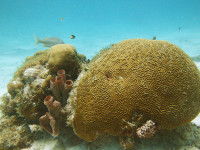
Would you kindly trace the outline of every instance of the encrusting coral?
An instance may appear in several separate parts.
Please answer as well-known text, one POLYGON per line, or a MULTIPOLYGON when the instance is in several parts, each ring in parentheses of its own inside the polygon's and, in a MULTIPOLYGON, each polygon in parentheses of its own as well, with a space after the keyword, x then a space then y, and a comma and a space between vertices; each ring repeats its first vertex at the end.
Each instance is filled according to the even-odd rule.
POLYGON ((8 92, 11 96, 13 99, 17 94, 18 93, 19 93, 22 88, 23 90, 24 85, 21 81, 15 80, 17 81, 13 81, 7 84, 7 88, 8 92))
MULTIPOLYGON (((164 41, 140 39, 132 39, 128 40, 125 40, 114 45, 94 62, 91 65, 89 69, 82 78, 79 83, 76 94, 71 96, 76 97, 76 106, 75 111, 71 118, 73 119, 72 124, 77 135, 87 141, 93 141, 102 134, 107 133, 115 136, 134 135, 137 128, 143 125, 146 121, 151 120, 156 124, 151 127, 157 126, 160 129, 172 129, 188 123, 196 117, 200 110, 200 72, 188 55, 183 52, 180 48, 168 42, 164 41), (130 127, 127 131, 126 126, 130 127), (134 125, 128 126, 129 123, 134 125)), ((144 137, 149 135, 144 133, 144 137)), ((150 134, 155 133, 152 130, 150 134)))

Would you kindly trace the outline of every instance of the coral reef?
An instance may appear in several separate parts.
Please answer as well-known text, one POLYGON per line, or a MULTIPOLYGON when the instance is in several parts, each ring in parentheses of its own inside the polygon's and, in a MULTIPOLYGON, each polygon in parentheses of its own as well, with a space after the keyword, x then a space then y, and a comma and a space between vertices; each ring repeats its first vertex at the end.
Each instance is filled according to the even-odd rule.
MULTIPOLYGON (((24 140, 22 136, 28 140, 28 136, 32 136, 34 133, 28 131, 31 124, 32 125, 39 125, 39 121, 40 117, 46 113, 47 123, 42 126, 49 125, 51 129, 54 119, 57 126, 54 126, 62 129, 61 135, 66 132, 72 131, 71 127, 66 127, 65 122, 66 114, 64 111, 58 111, 59 106, 60 104, 62 108, 67 102, 68 94, 73 85, 72 80, 73 79, 75 80, 80 70, 84 69, 84 64, 87 63, 85 56, 80 54, 68 52, 69 56, 65 53, 64 53, 66 57, 63 61, 75 66, 68 67, 64 69, 69 69, 66 75, 64 70, 60 70, 58 77, 56 77, 56 72, 48 70, 50 69, 46 66, 49 66, 48 62, 51 62, 52 56, 50 50, 46 50, 42 51, 39 51, 32 56, 27 57, 24 63, 15 73, 13 78, 11 82, 7 85, 8 93, 3 95, 1 98, 2 103, 0 105, 1 112, 3 117, 0 119, 4 122, 11 122, 12 118, 17 118, 18 123, 16 127, 14 122, 6 127, 2 127, 0 132, 4 134, 1 134, 0 143, 4 143, 0 149, 19 149, 27 147, 31 144, 31 140, 25 144, 24 140), (54 101, 52 104, 57 109, 53 109, 48 105, 44 104, 44 100, 48 95, 52 95, 58 85, 60 89, 64 87, 59 94, 62 96, 62 100, 58 98, 59 102, 54 101), (12 140, 16 140, 16 142, 9 141, 7 136, 2 136, 11 129, 14 133, 9 136, 13 136, 12 140), (54 80, 55 84, 61 81, 65 84, 59 84, 54 86, 49 83, 54 80), (4 142, 7 140, 11 144, 9 145, 4 142), (76 58, 76 55, 80 55, 81 56, 76 58), (15 137, 13 134, 20 135, 15 137), (20 141, 23 145, 18 144, 20 141), (22 132, 28 135, 23 135, 22 132), (68 62, 67 59, 71 59, 68 62), (17 128, 21 128, 18 131, 17 128), (24 131, 25 128, 27 132, 24 131), (13 129, 16 128, 16 131, 13 129)), ((54 53, 55 58, 56 57, 60 56, 59 52, 58 54, 54 53)), ((40 133, 45 134, 44 130, 40 131, 40 133)), ((54 128, 52 134, 56 135, 54 128)))
POLYGON ((39 51, 32 56, 26 58, 26 60, 22 66, 15 72, 14 77, 10 83, 7 86, 8 91, 9 95, 7 96, 3 96, 3 104, 1 105, 2 111, 3 109, 3 114, 10 115, 15 115, 26 118, 28 120, 32 122, 38 121, 39 117, 46 111, 46 109, 43 103, 43 100, 49 92, 46 87, 41 88, 47 77, 49 73, 48 74, 48 69, 46 68, 46 64, 48 60, 48 55, 47 50, 43 50, 45 51, 39 51))
POLYGON ((44 88, 42 88, 44 82, 48 75, 48 70, 45 66, 39 65, 35 65, 37 66, 33 66, 30 68, 25 69, 21 79, 25 84, 23 89, 18 95, 17 94, 13 100, 16 102, 18 107, 16 109, 18 114, 22 117, 24 117, 29 120, 33 122, 34 121, 38 121, 39 118, 46 110, 45 106, 43 105, 43 101, 47 94, 50 94, 50 91, 49 91, 44 88))
POLYGON ((0 149, 2 150, 19 149, 21 149, 30 146, 33 141, 33 140, 30 129, 29 128, 27 124, 22 124, 22 119, 16 117, 16 116, 13 116, 9 117, 5 117, 1 118, 0 123, 0 149))
POLYGON ((81 54, 77 54, 77 56, 81 63, 82 62, 88 62, 90 60, 87 60, 85 55, 81 54))
POLYGON ((0 99, 0 100, 2 104, 0 104, 0 111, 1 111, 3 115, 7 116, 11 116, 16 114, 16 106, 17 108, 16 104, 17 105, 12 99, 10 95, 5 93, 0 99))
MULTIPOLYGON (((57 72, 50 71, 47 66, 51 66, 53 60, 56 62, 54 70, 60 67, 58 63, 66 63, 69 65, 64 65, 65 69, 69 69, 66 75, 69 80, 65 81, 65 90, 69 90, 71 85, 71 79, 76 79, 78 73, 82 68, 81 64, 86 63, 84 55, 79 54, 83 60, 79 60, 79 57, 76 56, 76 49, 71 46, 62 45, 60 48, 57 44, 58 49, 54 47, 50 50, 39 51, 33 56, 27 57, 25 62, 15 73, 14 77, 11 82, 7 86, 8 92, 11 96, 11 100, 7 101, 5 107, 10 107, 11 104, 13 108, 14 107, 12 112, 23 117, 32 122, 37 122, 42 115, 47 111, 47 108, 44 106, 43 101, 47 95, 52 95, 52 90, 54 93, 54 90, 49 89, 50 85, 50 81, 54 80, 57 72), (64 57, 61 59, 53 59, 61 57, 59 52, 63 52, 64 57), (65 47, 70 47, 68 48, 65 47)), ((63 97, 67 100, 68 94, 63 97)), ((56 80, 59 79, 63 79, 59 76, 56 80)), ((59 100, 56 96, 55 94, 56 99, 59 100)), ((1 108, 6 110, 6 108, 1 108)))
POLYGON ((198 127, 192 124, 187 124, 199 113, 200 107, 200 75, 198 70, 192 61, 181 49, 170 43, 163 41, 139 39, 133 40, 126 40, 119 43, 110 45, 102 50, 92 60, 89 65, 85 56, 77 53, 75 48, 72 45, 64 44, 54 46, 49 50, 39 51, 33 56, 27 57, 25 62, 16 72, 13 79, 7 86, 8 92, 1 97, 2 102, 0 109, 3 115, 0 119, 0 149, 22 149, 26 150, 37 149, 97 149, 101 150, 110 149, 157 149, 161 150, 168 149, 184 149, 189 147, 199 149, 200 147, 200 131, 198 127))
POLYGON ((200 110, 200 72, 189 56, 176 46, 166 41, 139 39, 132 39, 120 42, 116 44, 93 62, 88 70, 79 81, 77 88, 72 96, 69 100, 76 99, 74 113, 69 117, 72 119, 71 123, 74 128, 76 134, 83 139, 87 141, 94 141, 96 138, 105 133, 112 135, 117 136, 132 135, 131 132, 135 133, 136 129, 144 124, 147 120, 151 120, 161 129, 172 129, 188 123, 197 116, 200 110), (134 122, 135 122, 135 126, 129 126, 128 131, 125 127, 134 122))
POLYGON ((13 99, 16 95, 16 94, 20 92, 20 89, 21 91, 24 86, 24 84, 20 81, 17 79, 16 80, 11 82, 7 84, 7 89, 8 93, 12 96, 13 99))

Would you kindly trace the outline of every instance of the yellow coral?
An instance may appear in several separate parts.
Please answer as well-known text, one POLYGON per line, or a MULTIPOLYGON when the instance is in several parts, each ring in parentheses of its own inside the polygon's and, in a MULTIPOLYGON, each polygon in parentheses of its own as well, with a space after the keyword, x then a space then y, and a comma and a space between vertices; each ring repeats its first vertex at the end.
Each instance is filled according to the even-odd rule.
POLYGON ((73 122, 73 126, 77 135, 87 141, 94 141, 100 134, 107 133, 111 135, 123 135, 124 129, 124 122, 132 122, 132 119, 136 113, 141 115, 144 121, 152 120, 162 129, 171 129, 185 124, 189 122, 197 116, 200 110, 200 73, 198 69, 189 57, 178 47, 168 42, 164 41, 140 39, 130 39, 118 43, 100 57, 94 62, 81 80, 77 90, 77 102, 73 122))
POLYGON ((78 74, 77 71, 80 67, 80 63, 79 65, 78 60, 76 49, 72 45, 66 44, 58 44, 60 45, 56 45, 50 48, 49 54, 48 67, 50 70, 50 72, 52 72, 56 73, 58 70, 63 69, 67 72, 69 73, 73 72, 72 75, 73 73, 72 77, 75 73, 76 76, 78 74))

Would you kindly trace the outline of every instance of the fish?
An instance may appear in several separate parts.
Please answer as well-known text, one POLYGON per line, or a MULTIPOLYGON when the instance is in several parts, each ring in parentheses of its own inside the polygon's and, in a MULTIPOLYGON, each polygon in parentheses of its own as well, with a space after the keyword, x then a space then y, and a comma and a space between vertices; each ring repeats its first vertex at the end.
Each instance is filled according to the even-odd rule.
POLYGON ((156 40, 156 36, 153 36, 152 40, 156 40))
POLYGON ((71 35, 70 37, 71 39, 75 39, 75 35, 71 35))
POLYGON ((40 39, 36 36, 34 36, 36 41, 35 44, 35 45, 42 44, 43 44, 43 47, 51 47, 58 44, 64 44, 63 40, 60 39, 56 37, 48 37, 41 39, 43 40, 40 39))
POLYGON ((64 18, 61 18, 61 20, 62 22, 64 18))

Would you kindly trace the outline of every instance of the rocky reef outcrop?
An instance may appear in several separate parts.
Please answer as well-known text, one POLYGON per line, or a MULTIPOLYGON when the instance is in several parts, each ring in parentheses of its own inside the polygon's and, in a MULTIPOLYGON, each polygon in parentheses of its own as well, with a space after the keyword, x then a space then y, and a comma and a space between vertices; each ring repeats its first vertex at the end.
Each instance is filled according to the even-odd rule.
MULTIPOLYGON (((73 82, 77 77, 79 73, 82 69, 82 67, 86 62, 84 55, 77 54, 76 50, 73 46, 67 44, 57 45, 53 47, 49 50, 38 51, 34 56, 27 57, 23 65, 15 72, 14 77, 11 82, 7 86, 8 92, 7 96, 6 94, 1 98, 3 102, 0 107, 3 115, 0 119, 7 124, 7 122, 11 123, 13 119, 11 118, 17 118, 19 122, 17 123, 22 125, 26 124, 27 128, 30 130, 28 126, 33 124, 37 125, 41 124, 42 127, 51 134, 55 136, 59 133, 59 127, 62 131, 66 128, 65 122, 66 120, 64 119, 66 114, 61 108, 65 106, 69 95, 68 94, 71 89, 73 82), (52 98, 55 97, 55 100, 52 98)), ((13 141, 12 145, 5 144, 2 149, 11 148, 21 148, 16 139, 16 143, 13 141)), ((31 132, 26 131, 27 135, 25 134, 23 135, 19 133, 18 137, 23 136, 33 141, 33 136, 31 136, 31 132)), ((9 125, 7 128, 1 128, 3 133, 8 130, 13 126, 9 125)), ((30 146, 32 142, 25 142, 23 147, 30 146)), ((15 132, 10 132, 9 136, 14 137, 15 132)), ((2 141, 6 140, 7 136, 1 136, 2 141)), ((16 128, 16 132, 18 131, 16 128)))

